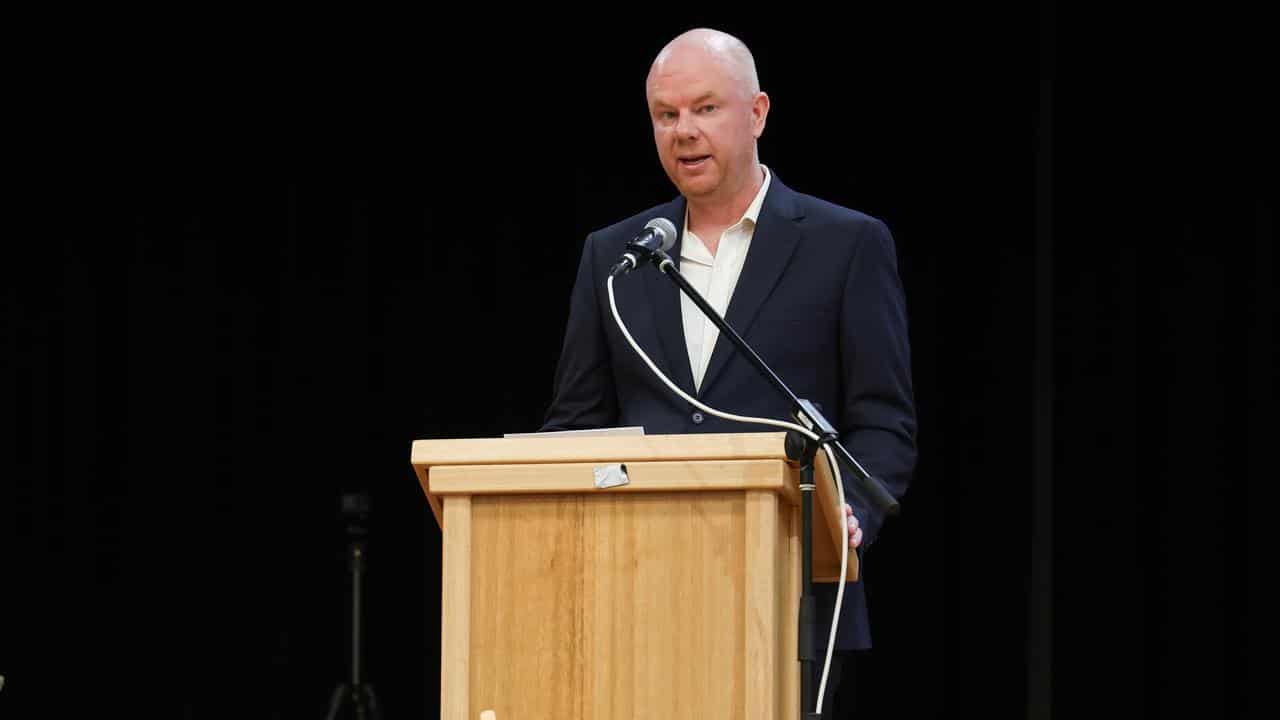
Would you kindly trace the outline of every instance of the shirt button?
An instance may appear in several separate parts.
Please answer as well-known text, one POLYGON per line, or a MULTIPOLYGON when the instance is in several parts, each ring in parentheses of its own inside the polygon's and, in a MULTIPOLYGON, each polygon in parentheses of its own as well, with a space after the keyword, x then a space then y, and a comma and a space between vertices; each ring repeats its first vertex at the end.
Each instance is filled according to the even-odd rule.
POLYGON ((694 412, 691 417, 692 421, 696 424, 701 424, 704 420, 704 415, 700 412, 694 412))

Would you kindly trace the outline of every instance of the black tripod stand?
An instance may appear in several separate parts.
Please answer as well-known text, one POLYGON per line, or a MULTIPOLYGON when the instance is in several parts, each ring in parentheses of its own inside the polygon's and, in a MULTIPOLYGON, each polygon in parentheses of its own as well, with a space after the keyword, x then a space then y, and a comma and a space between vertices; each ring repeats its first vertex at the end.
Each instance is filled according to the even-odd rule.
POLYGON ((341 496, 341 514, 346 523, 348 564, 351 575, 351 606, 350 681, 341 683, 333 690, 327 720, 336 720, 345 705, 349 702, 358 720, 381 720, 374 688, 363 680, 361 672, 363 627, 362 608, 362 584, 366 551, 367 522, 370 509, 370 499, 366 493, 351 493, 341 496))

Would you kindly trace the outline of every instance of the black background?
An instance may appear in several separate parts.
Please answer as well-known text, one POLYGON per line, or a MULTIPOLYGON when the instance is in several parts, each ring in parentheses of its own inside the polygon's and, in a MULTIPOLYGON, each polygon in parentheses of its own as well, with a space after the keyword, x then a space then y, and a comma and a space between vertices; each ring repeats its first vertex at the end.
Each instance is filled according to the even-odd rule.
POLYGON ((738 34, 751 46, 772 105, 760 158, 791 187, 884 218, 896 238, 910 317, 921 453, 916 480, 867 567, 876 652, 859 666, 860 705, 876 717, 1023 716, 1048 709, 1064 716, 1242 716, 1258 699, 1262 678, 1248 651, 1259 624, 1261 484, 1275 476, 1263 459, 1274 392, 1274 123, 1262 111, 1274 89, 1260 19, 1227 14, 1107 13, 1045 5, 1037 9, 852 11, 845 17, 770 14, 623 19, 584 9, 573 18, 464 17, 123 20, 39 42, 16 71, 21 99, 11 110, 33 132, 12 137, 33 162, 22 167, 1 271, 3 372, 5 569, 0 585, 0 716, 56 716, 86 709, 161 717, 320 717, 346 666, 344 533, 336 508, 340 492, 367 488, 374 500, 368 582, 367 670, 388 718, 438 716, 440 533, 408 464, 412 439, 491 436, 536 429, 548 400, 578 254, 587 232, 674 196, 653 150, 642 86, 652 55, 677 32, 706 24, 738 34))

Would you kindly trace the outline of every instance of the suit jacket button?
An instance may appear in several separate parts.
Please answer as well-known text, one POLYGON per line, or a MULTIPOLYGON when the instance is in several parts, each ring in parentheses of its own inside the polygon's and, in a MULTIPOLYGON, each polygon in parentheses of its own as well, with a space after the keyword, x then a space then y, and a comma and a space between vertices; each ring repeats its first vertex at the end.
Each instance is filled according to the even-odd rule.
POLYGON ((701 424, 704 420, 704 415, 700 412, 694 412, 691 417, 692 421, 696 424, 701 424))

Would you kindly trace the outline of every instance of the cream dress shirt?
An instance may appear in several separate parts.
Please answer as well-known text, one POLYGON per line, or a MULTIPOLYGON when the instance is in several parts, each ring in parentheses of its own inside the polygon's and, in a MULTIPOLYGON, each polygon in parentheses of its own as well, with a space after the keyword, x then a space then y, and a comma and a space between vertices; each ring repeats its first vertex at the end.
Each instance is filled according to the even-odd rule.
MULTIPOLYGON (((752 240, 761 207, 769 186, 771 177, 769 170, 762 165, 765 177, 759 191, 738 222, 726 229, 721 235, 716 254, 712 256, 702 239, 688 230, 688 212, 686 208, 680 259, 680 271, 692 286, 723 317, 733 294, 752 240)), ((684 333, 695 386, 699 390, 720 331, 685 294, 681 293, 681 305, 684 333)))

